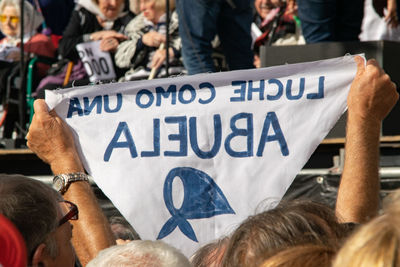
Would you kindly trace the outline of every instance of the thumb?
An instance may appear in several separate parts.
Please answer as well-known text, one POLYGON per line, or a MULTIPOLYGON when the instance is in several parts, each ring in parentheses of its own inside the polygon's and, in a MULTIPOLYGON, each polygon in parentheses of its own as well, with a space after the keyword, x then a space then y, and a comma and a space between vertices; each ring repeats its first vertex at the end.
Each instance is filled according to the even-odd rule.
POLYGON ((48 114, 49 112, 47 104, 46 104, 44 99, 36 99, 34 103, 34 109, 35 113, 39 115, 44 114, 48 114))
POLYGON ((357 67, 357 71, 356 76, 358 76, 362 74, 365 70, 365 63, 364 59, 360 56, 355 56, 354 59, 355 63, 356 61, 357 67))

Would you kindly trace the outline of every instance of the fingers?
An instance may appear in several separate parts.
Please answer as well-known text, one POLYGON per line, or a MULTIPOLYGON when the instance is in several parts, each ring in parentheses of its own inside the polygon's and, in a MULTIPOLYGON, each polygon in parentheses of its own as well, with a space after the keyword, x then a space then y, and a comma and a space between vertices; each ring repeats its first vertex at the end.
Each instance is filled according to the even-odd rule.
POLYGON ((132 241, 130 240, 117 239, 116 241, 117 245, 123 245, 128 243, 132 241))
POLYGON ((366 64, 366 66, 372 66, 380 68, 379 63, 374 59, 369 59, 366 64))
POLYGON ((111 33, 106 33, 103 37, 103 39, 108 38, 114 38, 118 40, 125 40, 129 38, 123 34, 115 32, 109 32, 111 33))
POLYGON ((162 64, 163 61, 159 58, 158 57, 156 61, 153 65, 153 67, 158 69, 162 64))
POLYGON ((127 40, 128 38, 127 36, 121 33, 116 32, 112 30, 110 31, 101 31, 95 32, 91 34, 91 40, 95 41, 109 38, 114 38, 118 40, 127 40))
POLYGON ((163 35, 159 34, 159 35, 158 39, 159 43, 165 43, 166 41, 166 37, 163 35))
POLYGON ((48 114, 49 112, 47 104, 46 104, 44 99, 38 99, 34 101, 34 108, 35 114, 41 115, 42 114, 48 114))
POLYGON ((380 66, 378 62, 374 59, 371 59, 367 61, 366 65, 365 69, 366 68, 370 74, 376 74, 378 76, 384 75, 385 73, 385 72, 380 66))
POLYGON ((112 51, 113 51, 118 47, 119 43, 119 41, 115 38, 107 38, 102 40, 100 44, 100 49, 105 52, 112 51))
POLYGON ((160 63, 160 59, 159 57, 155 55, 153 58, 152 63, 152 68, 157 68, 158 70, 160 63))
POLYGON ((365 70, 365 63, 364 59, 360 56, 359 57, 358 55, 354 57, 354 61, 356 62, 357 66, 357 71, 356 76, 358 76, 362 74, 365 70))
POLYGON ((348 97, 348 102, 349 114, 354 118, 361 119, 362 121, 377 125, 386 117, 397 101, 399 97, 395 85, 390 78, 374 59, 368 60, 365 66, 364 66, 362 58, 358 57, 354 57, 358 67, 357 71, 357 75, 352 83, 348 97))
POLYGON ((396 8, 395 6, 393 7, 394 6, 389 7, 388 5, 388 11, 384 19, 388 26, 394 28, 398 26, 398 20, 396 8))
POLYGON ((163 39, 158 35, 155 35, 152 39, 152 46, 157 47, 159 47, 162 42, 163 39))
POLYGON ((159 47, 161 43, 164 43, 166 39, 167 38, 163 35, 153 31, 147 33, 142 36, 142 40, 145 45, 152 47, 159 47))
POLYGON ((160 68, 163 63, 166 57, 165 50, 157 50, 154 55, 152 61, 152 68, 160 68))
POLYGON ((118 33, 118 34, 113 37, 117 39, 120 41, 127 40, 128 38, 126 35, 118 33))

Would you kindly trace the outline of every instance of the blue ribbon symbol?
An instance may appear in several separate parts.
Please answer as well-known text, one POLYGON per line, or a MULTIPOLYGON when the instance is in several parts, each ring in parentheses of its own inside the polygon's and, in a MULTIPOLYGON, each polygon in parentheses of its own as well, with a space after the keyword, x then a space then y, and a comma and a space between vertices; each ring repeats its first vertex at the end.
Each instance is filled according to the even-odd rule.
POLYGON ((190 239, 198 243, 198 241, 193 228, 187 220, 190 219, 196 219, 207 218, 222 214, 235 214, 221 190, 211 177, 202 171, 188 167, 178 167, 171 170, 167 176, 164 185, 163 194, 165 203, 168 210, 172 216, 163 226, 157 238, 157 239, 161 239, 167 236, 178 226, 181 231, 190 239), (172 194, 172 183, 175 178, 180 178, 182 182, 184 190, 184 195, 183 202, 180 208, 176 209, 173 203, 172 194))

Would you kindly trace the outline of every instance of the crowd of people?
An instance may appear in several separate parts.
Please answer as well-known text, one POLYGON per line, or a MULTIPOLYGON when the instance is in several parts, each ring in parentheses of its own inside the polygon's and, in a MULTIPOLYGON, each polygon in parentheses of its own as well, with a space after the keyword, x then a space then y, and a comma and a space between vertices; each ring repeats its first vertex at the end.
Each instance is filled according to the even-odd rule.
MULTIPOLYGON (((249 217, 228 235, 202 247, 189 259, 175 248, 161 241, 138 240, 126 241, 120 239, 135 239, 120 229, 121 222, 110 223, 102 211, 93 192, 79 155, 70 129, 54 110, 50 111, 42 98, 34 102, 35 113, 27 135, 27 145, 37 156, 50 165, 57 190, 39 181, 20 175, 0 174, 0 266, 151 266, 334 266, 393 266, 400 264, 399 250, 400 192, 396 192, 387 198, 379 214, 379 140, 381 123, 396 103, 399 97, 396 86, 375 60, 364 61, 361 57, 356 57, 357 71, 348 96, 348 116, 346 132, 345 162, 334 210, 322 204, 307 200, 281 202, 274 208, 249 217)), ((44 28, 44 14, 34 5, 24 1, 24 34, 20 33, 20 0, 0 0, 0 28, 5 36, 0 43, 1 68, 0 79, 6 79, 11 68, 20 60, 28 56, 20 56, 18 48, 22 38, 25 52, 53 58, 57 50, 62 59, 57 72, 44 77, 45 66, 40 67, 42 78, 36 93, 38 98, 43 97, 43 90, 90 83, 75 46, 80 43, 98 41, 102 51, 109 52, 115 65, 116 79, 123 81, 147 77, 153 72, 162 77, 168 59, 169 67, 192 74, 217 70, 212 54, 217 45, 225 53, 228 70, 247 69, 260 66, 256 48, 263 44, 286 43, 302 43, 300 26, 303 30, 306 42, 314 42, 316 37, 331 31, 327 40, 352 40, 358 36, 358 21, 362 15, 338 16, 343 20, 329 24, 311 18, 306 2, 313 1, 254 0, 255 14, 252 10, 253 1, 245 0, 210 1, 186 0, 170 0, 168 11, 164 0, 125 1, 121 0, 78 0, 61 38, 57 43, 45 34, 36 32, 37 26, 44 28), (262 33, 253 39, 250 29, 253 20, 262 33), (343 22, 349 16, 354 28, 343 22)), ((387 16, 392 26, 397 20, 396 12, 389 12, 387 16)), ((332 5, 324 6, 321 0, 318 12, 335 9, 332 5)), ((391 10, 395 10, 396 1, 388 0, 391 10)))
MULTIPOLYGON (((18 75, 13 82, 9 76, 20 68, 26 68, 19 63, 27 61, 33 57, 39 57, 39 62, 34 68, 34 78, 28 79, 29 93, 28 98, 44 98, 46 90, 84 85, 96 82, 111 82, 158 78, 172 75, 193 74, 226 70, 248 69, 261 66, 259 51, 261 45, 293 45, 318 42, 335 41, 351 41, 358 40, 363 18, 363 0, 353 1, 351 5, 337 0, 332 1, 288 0, 220 0, 216 1, 182 0, 169 0, 167 5, 165 0, 68 0, 64 1, 48 0, 26 0, 23 7, 24 17, 20 16, 21 9, 19 0, 1 0, 0 30, 4 37, 0 42, 0 128, 2 128, 2 138, 11 139, 15 132, 22 132, 14 124, 21 116, 21 108, 11 102, 16 88, 24 87, 24 78, 19 85, 18 75), (98 41, 100 50, 110 55, 115 75, 111 78, 97 78, 93 80, 77 50, 76 44, 98 41), (25 56, 21 57, 20 44, 22 39, 25 56)), ((397 0, 373 0, 376 13, 384 17, 388 27, 398 27, 397 0)))
MULTIPOLYGON (((379 205, 379 136, 381 123, 399 98, 395 85, 374 59, 365 63, 361 57, 355 57, 358 71, 348 94, 348 114, 345 163, 337 198, 335 211, 322 204, 306 200, 282 202, 274 208, 249 217, 228 236, 223 237, 201 248, 189 259, 176 249, 160 241, 148 241, 136 240, 128 242, 117 240, 92 191, 77 151, 71 131, 54 111, 49 111, 43 99, 35 100, 35 114, 27 136, 28 145, 41 159, 49 164, 56 177, 73 176, 68 182, 56 186, 58 192, 40 181, 17 175, 0 175, 0 213, 15 226, 25 242, 25 254, 21 253, 18 259, 27 255, 21 266, 74 266, 78 260, 84 266, 282 266, 391 266, 398 261, 398 248, 399 192, 395 192, 385 203, 383 213, 378 215, 379 205)), ((0 231, 5 240, 13 240, 3 244, 8 248, 1 251, 0 256, 2 266, 17 266, 11 260, 16 258, 3 255, 17 245, 18 239, 9 237, 13 232, 0 231)))
MULTIPOLYGON (((350 41, 357 40, 360 33, 363 16, 363 0, 359 0, 352 6, 334 1, 328 3, 324 1, 318 2, 287 0, 250 0, 192 1, 169 0, 168 13, 165 0, 120 0, 112 1, 100 0, 56 1, 48 0, 24 1, 24 25, 20 23, 20 1, 8 1, 2 0, 0 28, 5 37, 1 40, 0 53, 0 78, 4 85, 9 72, 21 58, 18 47, 21 40, 20 27, 24 26, 23 40, 24 44, 25 54, 57 59, 46 75, 47 67, 42 64, 36 76, 33 93, 38 98, 44 98, 44 90, 89 84, 90 80, 76 48, 77 44, 94 41, 100 41, 100 50, 111 54, 116 76, 111 81, 123 81, 141 79, 152 77, 164 77, 168 74, 192 74, 210 72, 223 69, 232 70, 260 67, 259 51, 260 45, 289 45, 329 41, 350 41), (220 54, 223 54, 224 62, 219 62, 220 54), (59 23, 55 23, 55 16, 60 19, 59 23), (66 25, 66 17, 70 19, 66 25)), ((377 12, 383 14, 385 3, 388 11, 385 18, 390 26, 397 27, 396 0, 388 0, 383 4, 377 4, 377 12)), ((4 96, 6 89, 1 87, 0 96, 4 96)))

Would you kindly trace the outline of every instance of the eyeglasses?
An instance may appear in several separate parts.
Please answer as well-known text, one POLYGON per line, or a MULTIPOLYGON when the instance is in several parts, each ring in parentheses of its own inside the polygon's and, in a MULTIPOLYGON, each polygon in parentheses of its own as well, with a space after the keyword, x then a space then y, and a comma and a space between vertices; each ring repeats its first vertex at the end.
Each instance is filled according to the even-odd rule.
POLYGON ((63 200, 65 201, 61 201, 60 204, 62 211, 64 215, 60 220, 58 226, 60 226, 70 220, 77 220, 78 218, 78 212, 79 214, 78 208, 75 204, 69 201, 63 200))
POLYGON ((18 16, 14 16, 0 15, 0 22, 3 23, 7 22, 8 18, 12 23, 19 23, 19 18, 18 16))

